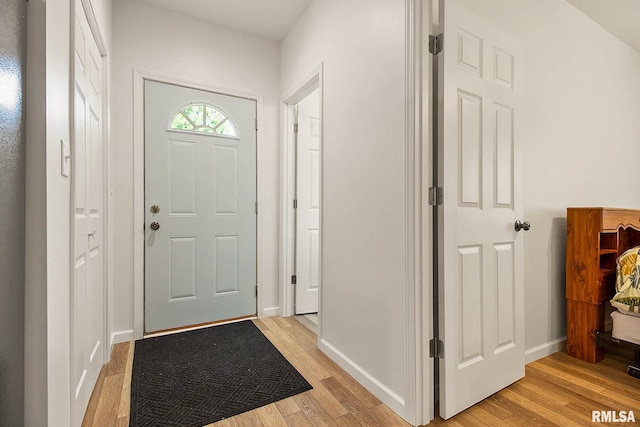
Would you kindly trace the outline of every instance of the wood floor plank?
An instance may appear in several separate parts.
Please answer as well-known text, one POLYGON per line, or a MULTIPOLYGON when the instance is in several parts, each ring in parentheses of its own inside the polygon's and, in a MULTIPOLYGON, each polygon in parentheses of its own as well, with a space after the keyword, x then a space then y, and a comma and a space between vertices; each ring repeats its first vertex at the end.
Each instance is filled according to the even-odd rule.
POLYGON ((304 413, 300 411, 286 416, 285 419, 286 422, 289 427, 310 427, 308 426, 314 427, 314 425, 304 413))
POLYGON ((262 420, 256 411, 248 411, 232 417, 237 423, 239 427, 270 427, 267 425, 263 424, 262 420))
POLYGON ((234 417, 222 420, 215 423, 210 424, 204 427, 239 427, 239 425, 235 417, 234 417))
POLYGON ((363 425, 351 414, 349 412, 348 414, 341 416, 337 418, 334 418, 334 420, 337 425, 341 427, 358 427, 363 425))
POLYGON ((287 423, 274 403, 256 409, 256 412, 264 425, 270 427, 286 427, 287 423))
POLYGON ((333 419, 322 407, 310 393, 303 393, 295 396, 293 398, 301 409, 301 410, 311 422, 315 426, 335 426, 336 424, 333 419))
POLYGON ((566 417, 560 413, 553 410, 548 407, 533 400, 526 396, 513 391, 512 389, 505 389, 500 392, 501 395, 512 402, 534 412, 555 424, 567 427, 581 427, 583 424, 574 420, 574 419, 566 417))
POLYGON ((474 406, 482 409, 492 414, 497 418, 501 420, 505 420, 513 416, 514 413, 495 403, 492 399, 488 398, 480 402, 474 406))
POLYGON ((349 412, 325 387, 315 373, 310 370, 308 365, 297 357, 298 353, 292 350, 288 345, 282 344, 279 335, 275 335, 273 330, 263 332, 274 344, 290 362, 314 388, 309 392, 320 402, 326 412, 340 416, 349 412))
POLYGON ((125 418, 128 420, 130 416, 130 406, 131 384, 131 380, 133 364, 134 348, 134 342, 133 341, 126 343, 125 342, 127 351, 126 354, 126 363, 124 371, 124 380, 122 386, 121 397, 119 405, 118 416, 120 418, 125 418))
POLYGON ((279 401, 275 403, 279 411, 283 417, 293 414, 300 411, 300 408, 292 398, 288 398, 279 401))
POLYGON ((545 426, 554 426, 555 424, 540 415, 527 407, 524 407, 506 398, 501 391, 493 395, 489 398, 495 403, 513 413, 514 415, 504 420, 506 422, 511 425, 518 426, 528 425, 545 426))
MULTIPOLYGON (((289 334, 284 331, 274 321, 274 326, 270 327, 269 331, 277 335, 277 339, 292 351, 299 360, 307 366, 309 370, 313 373, 316 378, 321 379, 326 378, 332 375, 318 360, 302 348, 289 334)), ((267 331, 263 332, 266 334, 267 331)))
POLYGON ((105 377, 101 393, 102 398, 98 402, 92 424, 94 426, 107 426, 114 423, 118 418, 118 412, 120 400, 120 395, 122 388, 122 384, 124 380, 124 374, 105 377))
POLYGON ((510 390, 552 410, 558 413, 566 415, 570 418, 580 422, 580 426, 591 422, 591 413, 580 410, 576 410, 569 406, 574 401, 570 395, 560 393, 555 390, 556 386, 548 384, 546 387, 542 387, 530 378, 526 378, 511 386, 510 390))
POLYGON ((387 406, 383 404, 380 404, 371 409, 379 420, 380 419, 385 426, 402 427, 408 427, 411 425, 405 421, 401 418, 387 406))
POLYGON ((378 417, 374 411, 370 411, 364 403, 345 388, 342 385, 334 376, 323 380, 321 382, 338 401, 363 425, 382 425, 382 420, 378 417))
POLYGON ((574 385, 599 393, 606 389, 605 387, 592 380, 591 377, 586 378, 582 376, 576 376, 575 371, 571 373, 567 371, 572 368, 569 367, 561 368, 550 359, 542 359, 536 362, 535 362, 538 369, 545 371, 562 379, 571 381, 574 385))

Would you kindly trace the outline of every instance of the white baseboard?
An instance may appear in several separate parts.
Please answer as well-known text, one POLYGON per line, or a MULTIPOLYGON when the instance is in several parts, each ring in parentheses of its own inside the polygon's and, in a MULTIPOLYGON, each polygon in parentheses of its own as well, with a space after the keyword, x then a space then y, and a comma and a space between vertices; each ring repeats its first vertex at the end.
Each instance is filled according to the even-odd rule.
POLYGON ((407 419, 405 400, 349 358, 325 340, 321 339, 319 345, 319 349, 325 353, 330 358, 370 392, 379 399, 386 405, 403 418, 407 419))
POLYGON ((134 332, 132 328, 131 330, 127 330, 114 332, 111 335, 110 344, 110 348, 111 348, 116 344, 120 343, 134 340, 134 332))
POLYGON ((563 351, 566 347, 566 336, 556 339, 529 349, 525 351, 525 364, 528 364, 542 358, 550 355, 559 351, 563 351))
POLYGON ((277 307, 271 307, 263 309, 258 318, 271 317, 280 315, 280 308, 279 306, 277 307))

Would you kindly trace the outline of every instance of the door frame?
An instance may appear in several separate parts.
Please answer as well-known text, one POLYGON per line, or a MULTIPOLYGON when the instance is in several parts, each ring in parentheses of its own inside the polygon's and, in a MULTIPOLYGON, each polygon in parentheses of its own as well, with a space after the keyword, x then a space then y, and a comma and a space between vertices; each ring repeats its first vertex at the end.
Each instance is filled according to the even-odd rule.
POLYGON ((322 305, 322 272, 323 212, 322 208, 323 192, 322 184, 323 168, 323 64, 322 62, 314 69, 283 98, 281 115, 282 119, 281 168, 281 180, 280 239, 280 280, 281 312, 282 317, 288 317, 294 315, 295 289, 291 282, 291 277, 294 273, 296 245, 295 241, 296 233, 296 213, 292 203, 295 197, 296 181, 296 168, 297 162, 295 145, 296 137, 293 130, 293 126, 295 122, 295 105, 312 92, 317 87, 319 91, 320 144, 320 157, 319 174, 320 185, 319 192, 320 196, 319 229, 319 277, 318 306, 318 338, 321 337, 322 323, 321 309, 322 305))
MULTIPOLYGON (((133 338, 137 340, 144 337, 144 281, 145 247, 144 224, 145 220, 144 203, 145 194, 144 187, 144 81, 148 80, 236 97, 248 99, 256 102, 256 114, 258 126, 256 133, 256 196, 259 207, 266 205, 265 196, 262 191, 263 173, 263 157, 262 142, 264 138, 264 126, 258 125, 262 122, 263 112, 263 96, 239 90, 209 85, 145 71, 133 69, 133 140, 134 146, 133 160, 134 170, 133 179, 134 217, 133 286, 133 338)), ((262 285, 264 274, 263 264, 264 240, 261 235, 263 217, 258 207, 257 220, 256 247, 257 251, 256 258, 258 294, 257 299, 257 313, 258 317, 263 311, 262 285)))

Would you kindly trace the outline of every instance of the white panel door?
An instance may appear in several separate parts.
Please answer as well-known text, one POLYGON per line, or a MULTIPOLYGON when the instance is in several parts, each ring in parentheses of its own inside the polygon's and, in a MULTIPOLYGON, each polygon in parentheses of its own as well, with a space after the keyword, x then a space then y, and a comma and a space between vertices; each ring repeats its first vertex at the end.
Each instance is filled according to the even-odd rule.
POLYGON ((444 25, 444 49, 438 56, 440 117, 438 150, 439 178, 444 190, 444 204, 439 210, 440 274, 439 278, 440 334, 444 344, 444 357, 440 363, 440 416, 448 418, 523 377, 524 365, 523 235, 514 230, 514 221, 522 219, 521 164, 517 122, 520 109, 522 56, 520 43, 494 26, 461 6, 454 0, 440 1, 440 23, 444 25))
POLYGON ((318 311, 319 272, 320 262, 319 243, 320 183, 320 101, 319 88, 310 94, 297 104, 297 119, 298 127, 296 155, 296 188, 297 192, 296 229, 296 267, 295 314, 314 313, 318 311))
POLYGON ((102 101, 102 60, 90 29, 81 3, 77 0, 75 23, 75 61, 73 163, 73 282, 71 304, 72 340, 72 425, 81 425, 91 393, 104 362, 105 330, 104 326, 105 292, 103 269, 104 256, 103 251, 103 199, 104 195, 103 180, 102 101))
POLYGON ((151 332, 256 314, 256 101, 151 81, 145 81, 145 332, 151 332))

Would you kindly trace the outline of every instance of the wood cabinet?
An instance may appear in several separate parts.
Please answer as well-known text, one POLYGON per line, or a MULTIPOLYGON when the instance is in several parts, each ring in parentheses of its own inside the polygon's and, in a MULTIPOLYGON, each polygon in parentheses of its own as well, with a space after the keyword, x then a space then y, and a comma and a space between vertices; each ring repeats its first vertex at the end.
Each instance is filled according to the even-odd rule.
POLYGON ((595 364, 603 358, 603 347, 598 336, 604 332, 604 316, 606 305, 615 293, 616 267, 616 258, 629 248, 640 245, 640 210, 595 207, 591 208, 567 208, 566 286, 567 310, 567 353, 572 356, 595 364))

